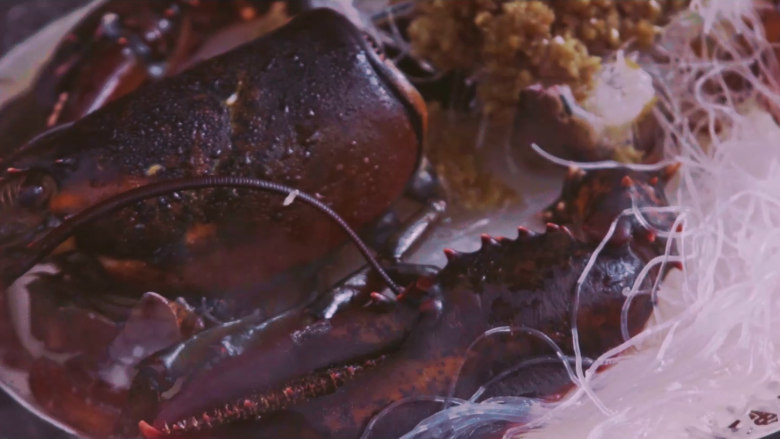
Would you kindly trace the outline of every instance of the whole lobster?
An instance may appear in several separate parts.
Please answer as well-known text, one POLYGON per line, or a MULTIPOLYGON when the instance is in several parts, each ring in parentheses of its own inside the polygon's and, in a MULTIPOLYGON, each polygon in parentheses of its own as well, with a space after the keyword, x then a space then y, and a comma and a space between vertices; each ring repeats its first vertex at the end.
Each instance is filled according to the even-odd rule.
MULTIPOLYGON (((420 145, 425 132, 425 105, 413 87, 353 24, 329 10, 305 12, 274 33, 103 105, 139 84, 156 80, 159 65, 135 54, 147 73, 97 94, 66 95, 42 122, 74 120, 3 152, 1 158, 0 243, 3 247, 2 283, 7 287, 45 256, 66 269, 64 275, 39 274, 29 288, 47 296, 70 289, 105 289, 137 297, 147 288, 167 296, 230 298, 237 304, 228 321, 204 322, 209 314, 145 294, 120 329, 98 319, 94 325, 109 329, 106 341, 68 361, 65 370, 48 360, 34 361, 32 390, 58 415, 93 435, 217 437, 397 437, 448 402, 477 393, 550 398, 571 385, 567 367, 576 343, 584 357, 592 359, 642 329, 653 307, 648 295, 627 299, 626 290, 650 290, 664 269, 651 269, 647 278, 639 278, 645 263, 664 252, 665 243, 656 232, 670 228, 673 218, 654 209, 667 204, 662 190, 675 168, 643 173, 621 168, 586 172, 572 169, 560 198, 545 215, 552 221, 540 235, 521 227, 517 240, 484 236, 482 249, 466 255, 447 250, 448 264, 442 269, 373 259, 364 244, 359 244, 372 263, 301 306, 305 297, 281 291, 276 280, 285 270, 312 261, 342 241, 340 228, 360 243, 353 231, 374 221, 400 195, 420 160, 420 145), (67 376, 100 375, 83 364, 107 362, 146 315, 163 314, 178 336, 141 345, 144 359, 130 364, 130 390, 105 389, 104 378, 89 377, 88 393, 74 392, 67 376), (445 403, 433 401, 422 409, 394 409, 379 417, 388 406, 433 395, 445 396, 445 403), (310 204, 328 215, 315 214, 303 207, 279 208, 278 194, 310 204), (72 414, 55 399, 66 396, 85 413, 72 414), (626 211, 649 212, 640 222, 626 211)), ((208 11, 208 3, 170 1, 160 14, 170 17, 208 11)), ((490 425, 470 437, 489 437, 507 426, 490 425)), ((427 223, 427 214, 410 222, 413 230, 427 223)), ((243 9, 220 9, 233 21, 243 9)), ((86 20, 85 28, 107 25, 104 21, 86 20)), ((99 58, 87 57, 75 63, 86 67, 99 58)))

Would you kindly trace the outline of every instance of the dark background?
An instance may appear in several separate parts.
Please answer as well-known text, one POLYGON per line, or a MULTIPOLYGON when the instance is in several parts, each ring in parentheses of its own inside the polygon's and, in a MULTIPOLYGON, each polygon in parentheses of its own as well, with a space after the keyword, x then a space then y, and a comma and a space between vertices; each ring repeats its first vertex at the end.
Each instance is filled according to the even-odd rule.
POLYGON ((0 0, 0 56, 5 53, 18 43, 34 33, 44 25, 74 9, 89 2, 89 0, 0 0))

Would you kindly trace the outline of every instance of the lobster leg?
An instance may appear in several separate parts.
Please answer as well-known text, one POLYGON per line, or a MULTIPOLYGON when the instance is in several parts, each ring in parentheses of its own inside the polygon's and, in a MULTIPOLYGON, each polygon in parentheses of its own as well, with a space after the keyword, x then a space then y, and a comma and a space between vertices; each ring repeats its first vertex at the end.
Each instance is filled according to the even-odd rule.
POLYGON ((379 249, 380 256, 388 260, 399 262, 410 252, 417 243, 421 242, 430 229, 441 219, 447 207, 444 190, 430 163, 423 157, 420 164, 404 190, 404 195, 406 199, 422 204, 420 208, 411 214, 405 221, 401 222, 398 213, 393 210, 389 212, 374 225, 370 233, 375 239, 368 239, 375 248, 379 249))
POLYGON ((431 228, 442 216, 446 208, 446 202, 441 199, 433 199, 416 212, 407 220, 406 224, 407 225, 391 236, 385 245, 383 255, 389 259, 397 262, 402 260, 414 247, 418 243, 422 242, 422 238, 429 232, 431 228))

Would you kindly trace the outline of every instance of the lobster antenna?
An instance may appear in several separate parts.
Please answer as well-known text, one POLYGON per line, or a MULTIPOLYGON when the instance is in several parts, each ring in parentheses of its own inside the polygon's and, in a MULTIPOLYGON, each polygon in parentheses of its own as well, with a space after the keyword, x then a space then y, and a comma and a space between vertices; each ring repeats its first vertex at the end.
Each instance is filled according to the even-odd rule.
POLYGON ((174 179, 152 183, 132 189, 102 201, 72 216, 38 240, 27 246, 33 252, 30 256, 22 259, 19 275, 27 271, 74 233, 77 228, 101 216, 140 201, 178 191, 218 187, 249 189, 276 193, 300 200, 329 217, 345 232, 367 261, 396 295, 400 294, 400 288, 381 266, 368 247, 339 214, 313 196, 286 185, 256 178, 228 176, 203 176, 174 179))

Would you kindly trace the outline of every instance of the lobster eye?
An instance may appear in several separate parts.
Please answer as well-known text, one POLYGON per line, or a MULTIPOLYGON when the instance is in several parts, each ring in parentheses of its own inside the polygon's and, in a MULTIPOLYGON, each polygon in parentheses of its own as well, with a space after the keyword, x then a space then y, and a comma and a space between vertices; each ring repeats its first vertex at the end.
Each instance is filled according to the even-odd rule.
POLYGON ((18 197, 18 202, 19 206, 28 209, 40 209, 46 206, 57 189, 57 185, 51 176, 44 174, 32 174, 27 177, 21 187, 18 197))
POLYGON ((9 207, 12 206, 28 210, 38 210, 44 208, 54 194, 57 188, 56 183, 52 177, 46 174, 38 172, 25 172, 14 176, 5 182, 0 189, 0 205, 9 207))

